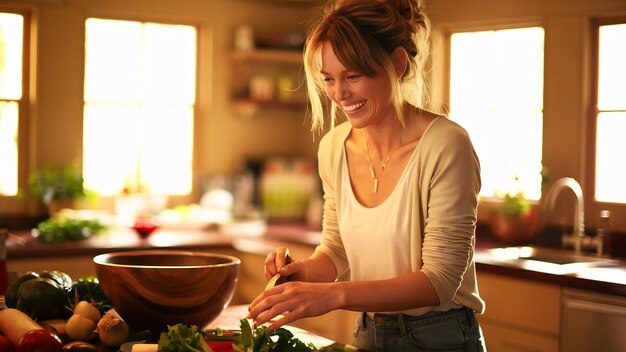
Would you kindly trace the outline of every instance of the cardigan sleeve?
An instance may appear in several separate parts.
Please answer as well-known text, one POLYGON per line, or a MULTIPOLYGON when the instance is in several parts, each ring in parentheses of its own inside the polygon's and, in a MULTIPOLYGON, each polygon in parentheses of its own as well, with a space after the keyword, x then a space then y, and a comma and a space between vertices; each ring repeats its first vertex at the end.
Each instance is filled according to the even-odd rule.
POLYGON ((324 194, 323 198, 324 200, 322 226, 322 236, 320 244, 315 251, 317 253, 322 253, 328 256, 335 266, 338 278, 343 280, 347 278, 349 271, 349 267, 346 252, 339 231, 337 208, 337 192, 340 192, 340 165, 345 137, 349 131, 345 123, 343 125, 337 126, 322 138, 318 151, 318 166, 324 194))
POLYGON ((428 141, 424 140, 423 149, 421 187, 421 202, 425 204, 424 233, 421 255, 423 264, 421 269, 431 281, 439 296, 440 304, 445 305, 453 301, 463 282, 464 276, 472 264, 474 240, 477 214, 478 194, 481 185, 479 161, 466 130, 448 119, 428 136, 428 141))

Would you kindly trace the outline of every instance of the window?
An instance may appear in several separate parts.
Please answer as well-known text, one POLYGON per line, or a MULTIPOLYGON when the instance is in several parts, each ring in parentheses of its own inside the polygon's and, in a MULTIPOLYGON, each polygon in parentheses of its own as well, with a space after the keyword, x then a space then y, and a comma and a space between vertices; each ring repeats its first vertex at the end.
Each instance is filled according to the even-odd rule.
POLYGON ((192 183, 193 127, 194 115, 196 67, 196 28, 189 26, 90 18, 86 22, 83 158, 83 173, 86 187, 104 195, 115 195, 125 189, 171 195, 183 195, 191 192, 192 183))
POLYGON ((528 199, 538 200, 541 196, 543 100, 544 30, 540 27, 455 33, 450 36, 450 118, 458 122, 468 131, 481 161, 483 185, 480 196, 490 197, 522 191, 528 199))
POLYGON ((624 161, 623 152, 626 148, 626 93, 624 87, 626 80, 626 50, 624 44, 626 40, 626 23, 599 25, 598 32, 597 71, 598 69, 597 104, 595 118, 596 143, 595 158, 595 200, 602 202, 626 203, 626 188, 623 183, 626 178, 626 165, 624 161))
POLYGON ((11 196, 17 195, 18 189, 18 127, 20 123, 21 112, 20 107, 23 96, 22 78, 24 34, 24 16, 12 13, 0 13, 0 195, 11 196))

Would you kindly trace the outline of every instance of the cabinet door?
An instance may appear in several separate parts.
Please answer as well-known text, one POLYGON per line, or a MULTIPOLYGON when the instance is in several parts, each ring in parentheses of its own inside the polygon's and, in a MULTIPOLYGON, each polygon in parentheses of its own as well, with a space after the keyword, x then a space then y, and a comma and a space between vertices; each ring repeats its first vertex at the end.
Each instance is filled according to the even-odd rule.
POLYGON ((558 351, 560 330, 561 292, 560 286, 525 280, 483 272, 478 272, 479 293, 486 303, 486 312, 478 317, 484 334, 487 347, 490 352, 497 351, 558 351))
POLYGON ((538 334, 534 334, 493 324, 481 320, 481 326, 485 339, 487 351, 492 352, 557 352, 559 349, 559 340, 551 336, 546 336, 538 334))

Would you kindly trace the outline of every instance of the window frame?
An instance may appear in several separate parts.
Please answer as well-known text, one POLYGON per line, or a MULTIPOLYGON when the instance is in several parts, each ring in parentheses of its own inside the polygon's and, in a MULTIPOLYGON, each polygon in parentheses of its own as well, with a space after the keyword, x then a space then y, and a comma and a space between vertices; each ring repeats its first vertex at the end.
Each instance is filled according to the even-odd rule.
MULTIPOLYGON (((18 119, 17 146, 18 150, 17 173, 17 181, 18 193, 15 195, 4 195, 0 194, 0 200, 4 199, 8 201, 19 198, 21 191, 27 187, 31 160, 29 139, 30 135, 30 125, 31 113, 30 109, 31 103, 31 65, 36 66, 34 61, 37 55, 31 55, 31 44, 33 20, 35 16, 32 9, 26 8, 13 8, 0 6, 0 12, 7 13, 11 13, 23 16, 23 35, 22 58, 22 92, 21 99, 17 100, 18 110, 18 119)), ((19 208, 19 206, 14 206, 11 202, 11 208, 19 208)))
MULTIPOLYGON (((83 17, 82 26, 83 36, 86 32, 86 21, 91 18, 109 20, 139 22, 143 24, 152 23, 167 25, 178 25, 194 27, 196 32, 195 88, 195 101, 192 107, 193 115, 192 121, 193 125, 192 137, 193 139, 191 161, 191 188, 188 194, 169 194, 167 197, 170 203, 175 204, 183 202, 189 202, 196 197, 199 187, 197 183, 198 155, 198 144, 201 140, 199 136, 200 132, 200 127, 202 122, 199 111, 200 83, 201 75, 202 45, 203 32, 207 29, 200 23, 179 18, 178 19, 164 18, 159 16, 139 15, 132 15, 106 12, 106 11, 90 11, 83 17)), ((111 203, 117 196, 100 196, 100 199, 111 203)), ((82 76, 84 87, 85 75, 84 64, 83 67, 82 76)), ((83 95, 81 105, 84 108, 86 102, 83 95)), ((84 121, 84 113, 81 113, 81 121, 84 121)), ((85 131, 81 131, 81 137, 82 139, 85 131)))
POLYGON ((615 24, 626 23, 626 15, 609 17, 595 18, 590 19, 589 72, 590 72, 589 83, 589 104, 587 108, 586 119, 586 126, 587 152, 584 157, 586 166, 584 175, 586 180, 585 185, 585 207, 588 209, 586 219, 589 224, 595 224, 601 226, 599 216, 601 210, 610 210, 609 230, 612 228, 622 228, 626 227, 626 204, 598 201, 595 198, 596 166, 596 147, 597 119, 599 111, 598 107, 599 61, 599 30, 601 26, 615 24))
MULTIPOLYGON (((474 23, 463 25, 458 24, 444 27, 441 33, 442 42, 439 50, 443 58, 443 70, 440 77, 436 78, 442 82, 441 98, 439 110, 447 116, 450 111, 450 104, 451 54, 451 38, 453 34, 457 33, 483 31, 493 31, 525 28, 530 27, 541 27, 544 31, 544 81, 543 104, 542 113, 545 127, 545 74, 546 62, 545 43, 548 30, 545 23, 540 19, 534 18, 528 18, 524 19, 488 22, 477 25, 474 23)), ((491 214, 496 211, 504 198, 495 195, 490 197, 481 197, 479 204, 478 219, 479 224, 485 225, 489 223, 491 214)), ((531 205, 539 204, 541 199, 537 200, 528 200, 531 205)), ((545 146, 542 145, 542 154, 545 153, 545 146)), ((544 139, 545 137, 545 128, 544 130, 544 139)))

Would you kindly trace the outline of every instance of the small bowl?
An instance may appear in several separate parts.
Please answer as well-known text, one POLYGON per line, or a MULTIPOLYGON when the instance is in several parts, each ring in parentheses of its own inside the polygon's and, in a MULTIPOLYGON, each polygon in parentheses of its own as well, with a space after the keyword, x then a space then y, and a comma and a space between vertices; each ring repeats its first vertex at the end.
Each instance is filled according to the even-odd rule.
POLYGON ((134 331, 150 330, 154 337, 167 330, 167 325, 183 324, 204 327, 217 317, 231 301, 238 279, 240 259, 227 255, 197 252, 166 250, 140 250, 102 254, 94 257, 97 276, 104 294, 109 298, 113 307, 134 331))
POLYGON ((140 239, 144 239, 148 238, 153 232, 159 229, 159 222, 151 218, 137 218, 131 229, 135 230, 140 239))

